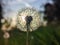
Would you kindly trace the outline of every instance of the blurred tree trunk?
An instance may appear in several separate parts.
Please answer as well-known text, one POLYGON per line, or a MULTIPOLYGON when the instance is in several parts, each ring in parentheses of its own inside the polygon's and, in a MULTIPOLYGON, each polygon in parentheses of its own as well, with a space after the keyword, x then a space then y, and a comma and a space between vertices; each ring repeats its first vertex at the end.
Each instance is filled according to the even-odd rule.
POLYGON ((3 18, 2 13, 2 5, 0 3, 0 28, 1 26, 1 19, 3 18))

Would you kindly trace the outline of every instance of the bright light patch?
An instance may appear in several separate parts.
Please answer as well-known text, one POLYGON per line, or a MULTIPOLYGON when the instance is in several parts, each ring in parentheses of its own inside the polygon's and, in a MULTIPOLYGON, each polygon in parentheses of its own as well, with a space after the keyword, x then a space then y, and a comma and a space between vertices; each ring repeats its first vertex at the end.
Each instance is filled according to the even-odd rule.
POLYGON ((27 16, 20 16, 22 17, 22 21, 25 22, 25 17, 27 16))

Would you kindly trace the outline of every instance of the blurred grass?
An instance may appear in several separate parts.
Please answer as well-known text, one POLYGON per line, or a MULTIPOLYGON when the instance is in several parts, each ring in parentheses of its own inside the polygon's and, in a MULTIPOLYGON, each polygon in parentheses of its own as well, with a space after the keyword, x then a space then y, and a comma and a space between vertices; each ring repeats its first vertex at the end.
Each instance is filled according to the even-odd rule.
MULTIPOLYGON (((29 44, 32 45, 60 45, 60 26, 53 26, 49 25, 45 27, 42 26, 35 31, 31 32, 29 32, 29 44)), ((9 32, 11 36, 8 41, 8 45, 26 45, 26 33, 24 32, 19 31, 18 29, 15 29, 9 32)), ((0 45, 4 45, 4 42, 3 33, 4 32, 0 31, 0 45)))

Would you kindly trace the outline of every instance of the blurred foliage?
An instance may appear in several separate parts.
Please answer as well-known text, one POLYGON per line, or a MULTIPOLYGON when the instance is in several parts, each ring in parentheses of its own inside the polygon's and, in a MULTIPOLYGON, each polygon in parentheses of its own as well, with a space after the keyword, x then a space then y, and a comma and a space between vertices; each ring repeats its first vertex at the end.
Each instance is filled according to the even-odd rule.
MULTIPOLYGON (((45 27, 42 26, 35 31, 31 32, 29 32, 29 45, 60 45, 60 26, 55 26, 49 25, 45 27)), ((26 32, 22 32, 17 29, 15 29, 9 32, 11 36, 8 41, 8 45, 26 45, 26 32)), ((3 33, 0 29, 0 45, 4 45, 4 42, 3 33)))

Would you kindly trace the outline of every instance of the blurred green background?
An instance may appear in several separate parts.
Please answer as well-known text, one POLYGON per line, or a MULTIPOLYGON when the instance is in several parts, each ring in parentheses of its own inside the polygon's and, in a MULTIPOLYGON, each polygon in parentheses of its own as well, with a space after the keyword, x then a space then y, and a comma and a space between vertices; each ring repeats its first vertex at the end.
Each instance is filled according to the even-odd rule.
MULTIPOLYGON (((29 32, 29 45, 60 45, 60 26, 58 25, 59 26, 55 25, 49 25, 45 27, 42 26, 35 31, 31 32, 29 32)), ((8 40, 8 45, 26 45, 26 32, 22 32, 17 29, 15 29, 9 32, 10 34, 10 38, 8 40)), ((3 33, 0 29, 0 45, 4 45, 4 41, 5 41, 3 37, 3 33)))

